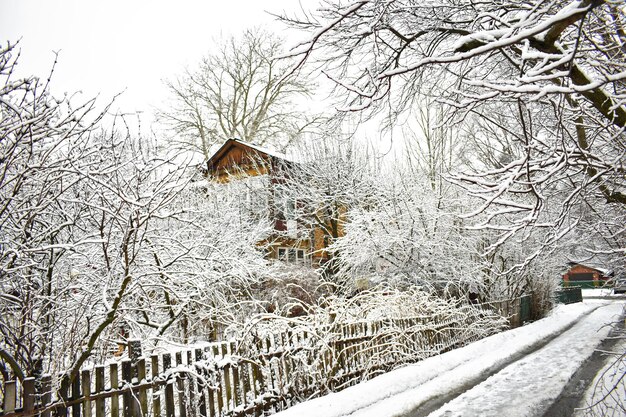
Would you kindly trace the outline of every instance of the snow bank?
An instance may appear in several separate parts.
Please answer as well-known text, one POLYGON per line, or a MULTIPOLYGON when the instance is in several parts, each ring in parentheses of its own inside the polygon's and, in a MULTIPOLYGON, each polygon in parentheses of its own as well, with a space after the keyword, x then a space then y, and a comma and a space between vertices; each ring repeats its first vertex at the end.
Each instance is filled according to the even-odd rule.
POLYGON ((612 288, 586 288, 588 289, 583 288, 581 291, 584 300, 585 298, 602 297, 607 297, 609 296, 614 297, 614 296, 618 298, 623 296, 619 294, 614 294, 612 288))

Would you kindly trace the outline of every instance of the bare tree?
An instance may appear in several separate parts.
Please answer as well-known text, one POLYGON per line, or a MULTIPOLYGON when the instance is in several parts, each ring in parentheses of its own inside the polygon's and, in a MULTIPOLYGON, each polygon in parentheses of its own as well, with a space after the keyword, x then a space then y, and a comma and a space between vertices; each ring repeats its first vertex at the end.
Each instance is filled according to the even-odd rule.
POLYGON ((453 82, 435 81, 453 87, 448 94, 460 94, 454 102, 466 106, 498 97, 524 97, 580 94, 588 103, 613 124, 623 127, 626 122, 626 111, 620 105, 619 93, 626 75, 622 69, 624 49, 624 11, 615 2, 595 0, 577 0, 566 3, 552 0, 516 2, 470 3, 447 0, 436 2, 398 1, 384 2, 375 1, 355 1, 347 5, 330 1, 327 8, 320 9, 319 15, 300 20, 284 18, 288 23, 314 32, 314 36, 294 48, 292 55, 301 56, 300 65, 313 55, 320 61, 334 65, 326 71, 348 94, 350 109, 361 109, 385 98, 393 91, 390 84, 394 80, 406 87, 401 101, 393 101, 394 107, 410 105, 415 92, 422 92, 418 83, 433 85, 426 76, 447 73, 457 78, 453 82), (617 87, 616 94, 603 90, 604 86, 617 87), (590 58, 594 59, 594 65, 586 65, 590 58), (320 57, 320 51, 333 52, 320 57))
POLYGON ((294 99, 307 97, 311 92, 312 84, 295 74, 285 75, 291 64, 289 60, 275 59, 282 51, 283 41, 273 34, 264 30, 246 30, 240 37, 232 37, 222 41, 217 52, 210 54, 204 58, 197 69, 188 71, 178 79, 165 82, 172 96, 173 105, 169 108, 161 109, 158 114, 159 118, 172 129, 182 146, 202 152, 206 161, 210 156, 211 146, 228 138, 236 138, 261 145, 267 142, 284 148, 317 120, 306 116, 305 112, 298 109, 294 99))
MULTIPOLYGON (((0 141, 1 163, 0 191, 1 195, 0 222, 1 238, 0 267, 2 303, 2 321, 0 326, 3 342, 3 357, 16 375, 35 374, 42 371, 44 357, 58 339, 65 339, 57 327, 57 301, 71 296, 72 289, 65 279, 59 283, 55 272, 61 258, 79 246, 93 244, 95 237, 78 233, 77 225, 85 214, 84 210, 66 210, 59 200, 72 201, 79 193, 80 179, 87 174, 96 155, 96 149, 86 149, 92 128, 101 115, 92 116, 94 105, 93 100, 73 109, 65 106, 66 102, 56 100, 49 95, 48 85, 35 78, 17 79, 12 78, 16 62, 14 45, 9 44, 0 50, 0 75, 3 79, 0 94, 0 141)), ((66 268, 64 278, 71 274, 66 268)))
POLYGON ((105 112, 96 112, 93 100, 77 106, 65 99, 55 99, 49 92, 49 85, 36 78, 13 79, 13 70, 16 64, 13 45, 0 49, 0 74, 3 80, 0 95, 0 150, 1 154, 0 171, 0 295, 2 354, 3 364, 8 364, 12 373, 19 376, 39 376, 43 372, 65 372, 73 379, 82 365, 96 350, 105 351, 115 345, 116 327, 145 276, 151 275, 151 260, 142 255, 145 244, 159 234, 152 226, 183 185, 179 168, 155 157, 145 139, 137 140, 114 129, 110 134, 96 128, 105 112))
POLYGON ((156 227, 161 233, 152 239, 146 251, 157 266, 157 273, 149 280, 142 283, 145 296, 140 300, 140 314, 129 318, 136 336, 158 343, 162 340, 186 343, 198 340, 210 340, 216 337, 218 331, 232 324, 244 321, 259 306, 251 291, 267 277, 268 262, 265 258, 266 245, 270 243, 271 225, 267 206, 262 205, 267 190, 255 182, 241 179, 227 183, 199 181, 180 191, 168 210, 169 214, 158 221, 156 227))
POLYGON ((458 166, 466 164, 466 155, 469 146, 465 138, 458 134, 458 130, 447 124, 453 112, 445 106, 433 99, 428 99, 421 102, 417 108, 409 113, 407 123, 402 128, 406 150, 406 157, 401 160, 412 167, 412 172, 420 176, 427 176, 433 191, 440 190, 451 185, 445 183, 443 176, 453 172, 458 166))

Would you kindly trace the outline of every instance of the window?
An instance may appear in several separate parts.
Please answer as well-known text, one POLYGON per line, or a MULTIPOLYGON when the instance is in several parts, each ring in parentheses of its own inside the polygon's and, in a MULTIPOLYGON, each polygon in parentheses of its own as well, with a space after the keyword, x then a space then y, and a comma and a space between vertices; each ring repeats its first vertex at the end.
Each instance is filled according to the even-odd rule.
POLYGON ((278 249, 278 259, 285 262, 294 263, 299 263, 303 264, 307 262, 307 257, 304 249, 290 248, 286 248, 282 247, 278 249))
POLYGON ((280 218, 287 220, 291 220, 295 219, 295 213, 296 205, 295 200, 291 197, 283 190, 278 189, 274 191, 274 202, 276 211, 276 215, 280 218))
POLYGON ((572 281, 593 281, 594 279, 594 274, 592 273, 573 273, 569 275, 569 280, 572 281))
POLYGON ((260 176, 256 177, 248 177, 245 183, 246 188, 245 193, 245 197, 248 210, 253 213, 258 214, 264 213, 268 206, 267 193, 268 181, 266 176, 260 176))

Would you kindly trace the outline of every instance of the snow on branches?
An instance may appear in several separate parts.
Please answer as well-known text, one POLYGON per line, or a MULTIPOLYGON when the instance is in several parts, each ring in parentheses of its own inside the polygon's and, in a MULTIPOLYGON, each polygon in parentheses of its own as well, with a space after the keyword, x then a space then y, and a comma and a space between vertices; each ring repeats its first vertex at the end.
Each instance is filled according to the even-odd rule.
POLYGON ((241 301, 241 297, 258 278, 256 273, 265 263, 262 248, 256 244, 267 232, 267 221, 250 222, 242 218, 235 195, 210 193, 209 187, 191 184, 194 170, 187 154, 159 155, 152 138, 134 135, 115 126, 108 132, 101 129, 99 123, 109 109, 98 111, 93 99, 79 105, 67 98, 57 99, 50 94, 48 84, 36 78, 13 79, 13 69, 16 64, 16 49, 10 45, 0 50, 0 283, 0 334, 3 362, 12 368, 2 370, 17 375, 36 375, 66 371, 71 379, 86 362, 109 357, 132 336, 157 341, 164 337, 184 342, 200 334, 208 334, 219 323, 230 323, 234 310, 227 307, 241 301), (244 227, 231 227, 238 220, 244 227))
POLYGON ((307 40, 293 48, 292 56, 300 57, 299 67, 314 61, 336 85, 336 91, 346 111, 385 111, 394 121, 402 112, 415 110, 426 96, 454 110, 444 122, 477 148, 475 154, 500 148, 505 154, 506 163, 484 164, 473 162, 468 169, 461 167, 451 179, 484 203, 476 209, 477 227, 501 233, 492 249, 515 236, 523 239, 531 232, 545 233, 542 244, 547 248, 553 247, 584 224, 586 230, 594 230, 586 256, 602 255, 617 267, 623 268, 623 229, 607 219, 625 219, 626 187, 624 183, 626 100, 626 17, 624 8, 616 2, 596 0, 547 0, 482 2, 389 0, 348 2, 327 1, 324 7, 302 18, 282 17, 285 22, 310 34, 307 40))

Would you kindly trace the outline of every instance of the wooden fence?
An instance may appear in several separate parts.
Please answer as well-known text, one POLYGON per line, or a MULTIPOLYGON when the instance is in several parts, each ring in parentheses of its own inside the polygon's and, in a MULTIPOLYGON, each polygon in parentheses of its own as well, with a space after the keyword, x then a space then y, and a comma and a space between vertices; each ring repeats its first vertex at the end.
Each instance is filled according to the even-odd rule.
POLYGON ((340 324, 328 324, 316 330, 295 328, 261 337, 251 335, 242 341, 217 343, 196 349, 142 356, 140 345, 131 344, 129 359, 84 370, 68 384, 59 384, 64 376, 45 376, 38 380, 32 378, 4 383, 1 416, 6 417, 162 417, 176 417, 266 415, 307 399, 350 386, 405 363, 411 363, 464 345, 500 330, 494 311, 509 314, 514 302, 507 301, 478 306, 464 306, 445 314, 340 324))
POLYGON ((531 318, 531 295, 524 295, 517 298, 483 303, 478 305, 479 308, 495 311, 502 316, 508 318, 509 326, 512 328, 518 327, 531 318))

